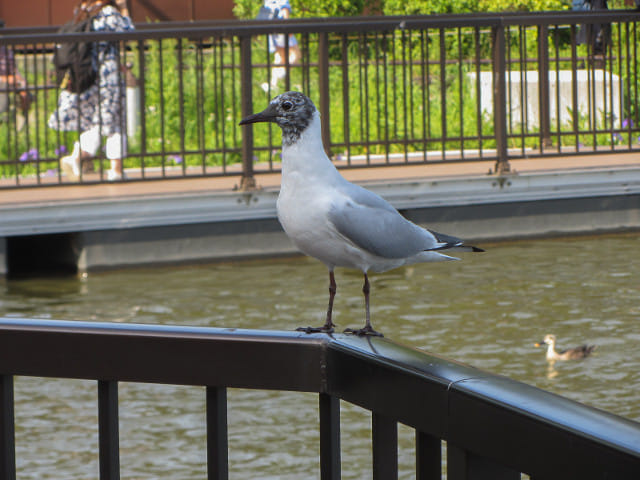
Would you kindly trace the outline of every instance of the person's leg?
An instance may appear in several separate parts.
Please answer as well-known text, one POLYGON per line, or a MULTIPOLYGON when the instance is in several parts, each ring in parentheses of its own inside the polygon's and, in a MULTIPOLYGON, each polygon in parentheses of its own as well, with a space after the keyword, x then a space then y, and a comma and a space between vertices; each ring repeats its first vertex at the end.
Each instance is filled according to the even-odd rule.
POLYGON ((126 156, 127 148, 127 136, 119 133, 114 133, 107 138, 106 143, 106 156, 110 161, 110 169, 107 173, 107 179, 110 181, 119 180, 123 178, 123 170, 122 159, 126 156))
POLYGON ((271 84, 272 88, 276 88, 279 81, 284 79, 286 75, 286 71, 284 66, 285 62, 285 48, 278 46, 274 54, 274 59, 271 77, 271 84))
POLYGON ((95 156, 100 146, 100 136, 99 127, 95 126, 80 134, 79 141, 75 142, 71 154, 60 159, 60 164, 63 170, 71 180, 77 180, 80 176, 82 160, 89 159, 95 156))

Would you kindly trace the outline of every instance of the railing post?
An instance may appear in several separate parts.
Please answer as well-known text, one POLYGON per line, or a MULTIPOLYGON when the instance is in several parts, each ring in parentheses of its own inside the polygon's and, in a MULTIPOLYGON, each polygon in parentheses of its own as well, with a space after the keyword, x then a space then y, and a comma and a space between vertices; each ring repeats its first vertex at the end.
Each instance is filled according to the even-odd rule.
POLYGON ((447 443, 447 480, 520 480, 521 476, 519 472, 513 470, 484 458, 475 455, 455 445, 447 443))
POLYGON ((416 480, 441 480, 442 476, 442 468, 441 439, 416 430, 416 480))
POLYGON ((225 387, 206 387, 207 437, 207 450, 208 480, 228 480, 228 437, 227 414, 227 391, 225 387))
POLYGON ((336 397, 324 393, 320 393, 319 398, 320 430, 320 460, 321 480, 339 480, 341 476, 340 435, 340 400, 336 397))
POLYGON ((389 418, 373 412, 372 417, 372 439, 373 461, 373 480, 397 480, 398 476, 398 466, 397 443, 398 439, 397 428, 397 422, 389 418))
POLYGON ((119 447, 119 425, 118 402, 118 385, 116 381, 98 381, 98 412, 99 434, 99 460, 100 480, 120 480, 119 447))
POLYGON ((539 99, 541 150, 545 147, 551 147, 552 145, 550 130, 550 99, 549 76, 549 54, 548 50, 549 46, 548 37, 548 25, 544 24, 539 26, 538 31, 538 60, 539 82, 539 99))
POLYGON ((329 44, 327 31, 319 33, 318 56, 318 81, 320 101, 320 105, 322 133, 322 138, 326 153, 330 157, 332 156, 331 149, 330 115, 329 84, 329 44))
MULTIPOLYGON (((252 37, 248 35, 239 36, 240 44, 241 101, 241 114, 243 119, 252 113, 253 106, 252 95, 252 64, 251 43, 252 37)), ((253 125, 242 128, 242 176, 240 184, 240 190, 246 190, 254 189, 256 186, 253 169, 253 125)))
POLYGON ((13 376, 7 375, 0 375, 0 478, 8 480, 16 480, 15 452, 15 431, 14 408, 14 399, 13 376))
POLYGON ((501 22, 500 24, 492 28, 493 70, 494 115, 494 124, 497 154, 497 161, 495 167, 495 173, 500 174, 505 173, 510 171, 510 166, 508 160, 507 141, 506 100, 506 59, 505 30, 504 26, 501 22))

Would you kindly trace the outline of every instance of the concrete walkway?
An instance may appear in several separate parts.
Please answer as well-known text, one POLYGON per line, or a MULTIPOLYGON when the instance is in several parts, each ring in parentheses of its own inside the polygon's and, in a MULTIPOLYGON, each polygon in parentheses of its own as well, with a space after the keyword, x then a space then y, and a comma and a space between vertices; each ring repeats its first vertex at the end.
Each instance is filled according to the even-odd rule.
MULTIPOLYGON (((47 188, 0 189, 0 209, 20 205, 57 202, 75 202, 85 200, 110 199, 128 197, 148 197, 193 194, 200 192, 219 193, 236 192, 241 177, 232 175, 224 177, 190 178, 176 178, 164 180, 122 182, 124 183, 83 185, 69 184, 47 188)), ((482 177, 487 178, 494 167, 495 161, 483 161, 479 162, 440 163, 348 169, 341 170, 342 174, 350 181, 358 183, 384 183, 439 179, 451 177, 482 177)), ((510 160, 512 170, 517 174, 563 172, 608 169, 640 168, 640 154, 628 153, 626 154, 607 154, 510 160)), ((280 173, 256 174, 257 188, 268 189, 279 189, 280 173)))

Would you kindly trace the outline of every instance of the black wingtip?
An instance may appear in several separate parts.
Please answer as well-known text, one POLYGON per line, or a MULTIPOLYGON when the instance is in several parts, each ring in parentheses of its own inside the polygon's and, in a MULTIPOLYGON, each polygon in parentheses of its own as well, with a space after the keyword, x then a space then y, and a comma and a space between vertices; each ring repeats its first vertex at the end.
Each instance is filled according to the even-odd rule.
POLYGON ((481 248, 475 246, 471 246, 473 252, 485 252, 485 250, 481 248))

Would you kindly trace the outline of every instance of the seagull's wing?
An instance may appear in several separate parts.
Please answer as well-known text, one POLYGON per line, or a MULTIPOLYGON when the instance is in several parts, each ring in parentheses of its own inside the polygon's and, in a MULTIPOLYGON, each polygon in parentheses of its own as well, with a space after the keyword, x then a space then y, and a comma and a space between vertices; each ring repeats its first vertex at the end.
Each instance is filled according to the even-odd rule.
POLYGON ((439 250, 447 247, 447 242, 441 242, 437 236, 407 220, 386 201, 374 193, 353 184, 348 184, 339 192, 345 195, 346 201, 337 200, 329 212, 329 219, 333 224, 338 232, 359 247, 375 255, 386 258, 405 258, 426 250, 439 250))

